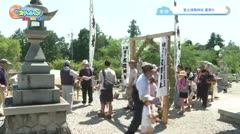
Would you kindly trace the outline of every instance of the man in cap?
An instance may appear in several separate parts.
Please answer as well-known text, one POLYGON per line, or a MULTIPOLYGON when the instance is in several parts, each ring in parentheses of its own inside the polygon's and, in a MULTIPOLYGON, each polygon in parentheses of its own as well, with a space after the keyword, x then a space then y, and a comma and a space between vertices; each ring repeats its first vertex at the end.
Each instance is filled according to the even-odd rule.
POLYGON ((90 67, 89 66, 89 62, 87 60, 83 60, 82 64, 83 66, 83 70, 82 68, 79 72, 79 76, 81 81, 82 91, 83 101, 81 102, 85 105, 86 103, 87 95, 88 93, 88 102, 90 106, 93 100, 93 90, 92 79, 93 73, 90 67))
POLYGON ((67 112, 70 113, 72 112, 73 98, 74 86, 76 78, 77 80, 78 74, 78 73, 71 69, 70 62, 71 61, 66 60, 64 64, 64 68, 60 71, 61 80, 62 90, 62 97, 70 104, 68 109, 67 112))
POLYGON ((136 64, 134 60, 130 60, 129 63, 130 69, 130 73, 129 78, 128 87, 126 91, 126 94, 128 98, 128 103, 127 107, 123 108, 126 110, 131 109, 133 109, 133 105, 132 94, 132 88, 133 84, 135 84, 136 79, 137 81, 137 75, 138 75, 137 73, 136 64))
MULTIPOLYGON (((149 78, 152 78, 153 72, 152 70, 154 69, 152 64, 145 62, 143 62, 142 65, 142 73, 138 78, 135 85, 137 86, 133 86, 133 91, 132 95, 134 103, 134 113, 133 118, 129 127, 126 133, 124 134, 133 134, 137 131, 139 126, 140 126, 142 118, 143 104, 144 106, 143 101, 145 100, 143 100, 145 95, 149 94, 149 78)), ((153 102, 155 100, 154 98, 153 102)))
POLYGON ((5 92, 8 84, 7 77, 7 68, 9 64, 12 64, 6 59, 1 59, 0 62, 0 103, 1 111, 0 115, 2 115, 2 110, 5 99, 5 92))

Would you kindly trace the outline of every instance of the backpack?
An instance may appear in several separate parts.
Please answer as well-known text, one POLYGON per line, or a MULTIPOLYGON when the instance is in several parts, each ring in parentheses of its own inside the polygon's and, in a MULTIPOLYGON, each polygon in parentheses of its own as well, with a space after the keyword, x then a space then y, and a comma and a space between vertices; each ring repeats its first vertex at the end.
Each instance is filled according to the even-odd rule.
POLYGON ((112 89, 114 85, 114 83, 110 81, 109 82, 106 78, 106 75, 104 69, 102 70, 104 81, 103 82, 103 86, 105 89, 112 90, 112 89))

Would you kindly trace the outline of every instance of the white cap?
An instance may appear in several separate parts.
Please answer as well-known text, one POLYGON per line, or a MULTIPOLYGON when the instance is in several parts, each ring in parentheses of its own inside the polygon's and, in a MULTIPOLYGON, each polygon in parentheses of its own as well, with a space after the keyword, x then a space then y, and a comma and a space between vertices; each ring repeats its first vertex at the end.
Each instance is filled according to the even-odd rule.
POLYGON ((88 64, 90 63, 86 60, 84 60, 83 59, 82 64, 88 64))

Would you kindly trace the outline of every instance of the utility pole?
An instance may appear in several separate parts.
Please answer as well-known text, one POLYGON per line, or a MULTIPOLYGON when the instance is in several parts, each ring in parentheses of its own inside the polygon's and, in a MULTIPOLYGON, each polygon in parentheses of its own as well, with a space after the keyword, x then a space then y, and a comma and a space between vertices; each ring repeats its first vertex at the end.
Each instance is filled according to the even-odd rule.
POLYGON ((73 46, 73 35, 74 35, 72 31, 69 35, 68 33, 68 37, 72 38, 70 40, 71 54, 71 59, 73 60, 74 53, 73 49, 74 51, 73 46))

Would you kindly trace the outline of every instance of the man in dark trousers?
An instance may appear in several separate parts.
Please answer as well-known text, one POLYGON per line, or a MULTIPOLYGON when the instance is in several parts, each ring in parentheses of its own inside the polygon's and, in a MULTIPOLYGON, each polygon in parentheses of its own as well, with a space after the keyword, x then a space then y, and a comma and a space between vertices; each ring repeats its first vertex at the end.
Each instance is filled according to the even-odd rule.
POLYGON ((92 79, 93 73, 90 67, 89 68, 89 64, 87 60, 83 60, 82 65, 83 63, 83 69, 80 70, 79 75, 81 81, 82 91, 83 100, 82 102, 84 106, 86 103, 87 95, 88 93, 88 101, 89 105, 91 105, 93 100, 93 93, 92 89, 93 91, 92 79))
POLYGON ((141 125, 142 115, 143 106, 143 102, 142 100, 145 95, 149 94, 149 78, 151 78, 153 74, 153 65, 149 63, 145 62, 143 62, 142 67, 142 72, 143 72, 138 78, 136 82, 136 87, 134 84, 133 89, 132 97, 134 102, 134 113, 133 118, 129 127, 126 133, 124 134, 133 134, 137 131, 139 126, 141 125))
POLYGON ((2 117, 2 111, 3 105, 5 101, 5 92, 8 84, 7 79, 7 71, 6 71, 9 64, 11 64, 8 60, 4 59, 1 59, 0 62, 0 108, 1 106, 0 114, 2 117))

